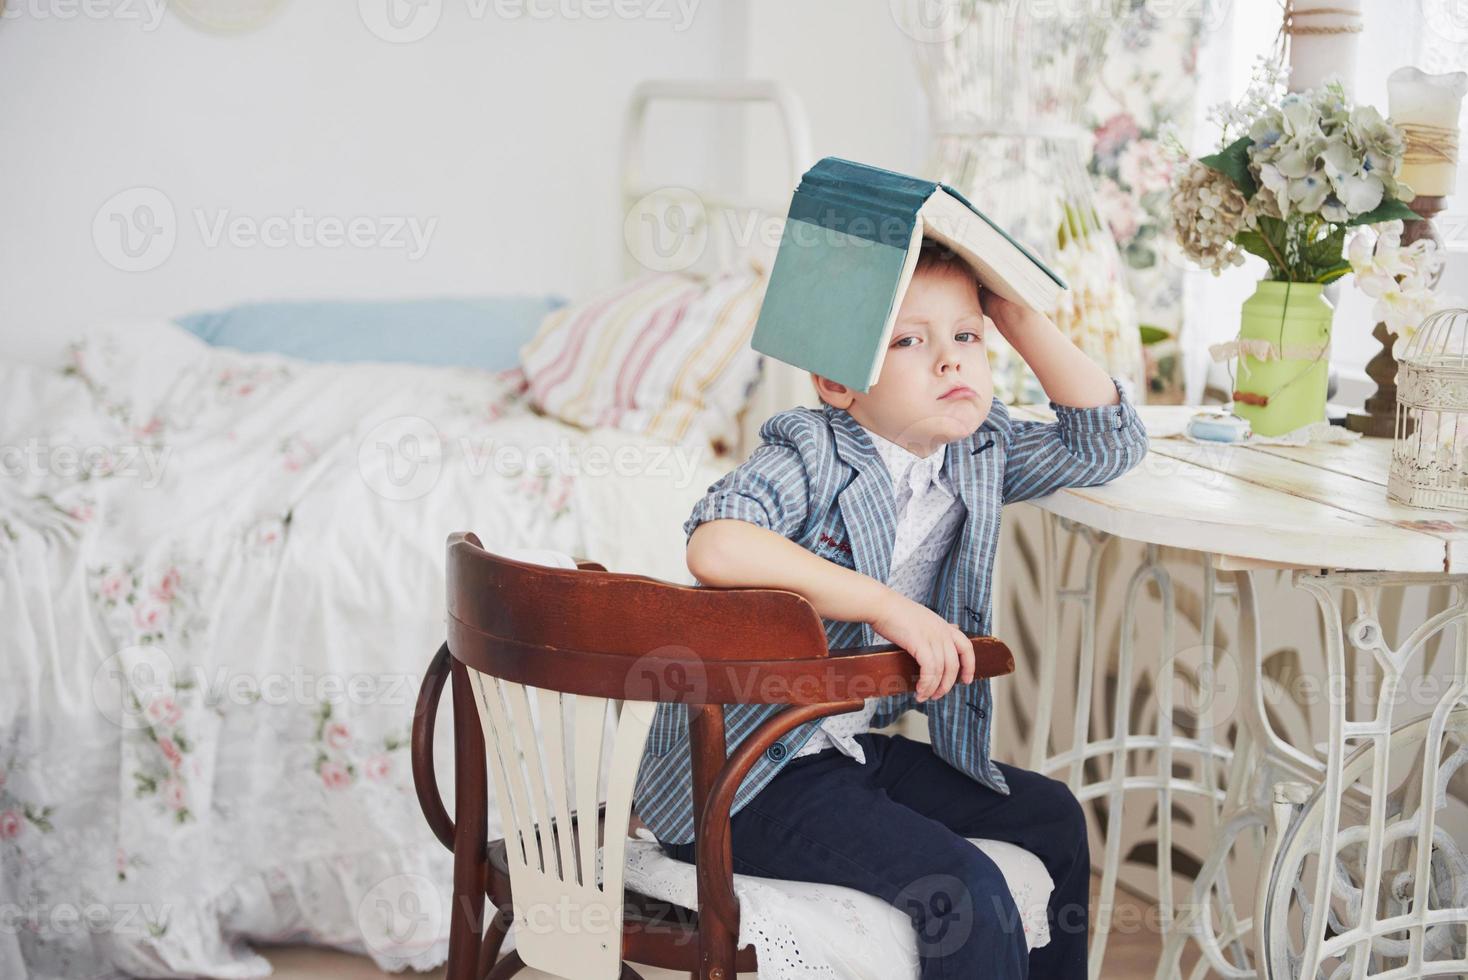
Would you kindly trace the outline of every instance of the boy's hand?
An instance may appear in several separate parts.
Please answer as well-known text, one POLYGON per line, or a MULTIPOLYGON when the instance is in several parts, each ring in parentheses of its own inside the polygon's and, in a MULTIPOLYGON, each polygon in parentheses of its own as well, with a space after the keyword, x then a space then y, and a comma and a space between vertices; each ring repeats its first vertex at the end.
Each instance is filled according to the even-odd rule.
POLYGON ((916 693, 918 701, 943 697, 957 681, 971 683, 976 672, 972 641, 959 629, 928 608, 890 589, 871 624, 874 630, 889 641, 910 653, 920 666, 920 675, 916 693))
POLYGON ((1032 327, 1036 322, 1053 326, 1045 316, 1020 304, 1005 299, 992 290, 982 289, 980 295, 980 304, 983 311, 1001 335, 1013 346, 1015 345, 1015 334, 1032 327))

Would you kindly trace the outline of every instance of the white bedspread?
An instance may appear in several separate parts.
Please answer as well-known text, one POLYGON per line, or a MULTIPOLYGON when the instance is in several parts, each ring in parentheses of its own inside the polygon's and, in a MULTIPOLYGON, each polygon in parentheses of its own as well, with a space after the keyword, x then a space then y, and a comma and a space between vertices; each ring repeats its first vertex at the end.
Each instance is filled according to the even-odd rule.
MULTIPOLYGON (((474 529, 489 548, 542 547, 597 559, 610 568, 684 581, 682 520, 722 469, 711 459, 615 432, 586 433, 530 413, 517 374, 385 365, 319 365, 209 348, 171 323, 110 324, 87 333, 66 370, 0 365, 0 816, 0 976, 266 976, 269 966, 245 941, 265 938, 364 947, 384 968, 429 967, 445 956, 450 857, 429 835, 412 790, 407 738, 420 674, 443 636, 445 536, 474 529), (526 452, 560 458, 558 472, 525 472, 526 452)), ((452 786, 445 709, 438 758, 445 788, 452 786)))

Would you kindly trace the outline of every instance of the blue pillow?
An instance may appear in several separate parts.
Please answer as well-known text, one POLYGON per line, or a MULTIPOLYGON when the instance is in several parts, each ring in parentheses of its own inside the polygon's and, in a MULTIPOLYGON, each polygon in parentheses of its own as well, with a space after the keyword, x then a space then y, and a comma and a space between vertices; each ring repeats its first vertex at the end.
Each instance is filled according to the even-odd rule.
POLYGON ((493 371, 509 370, 519 364, 519 348, 529 341, 546 315, 566 303, 564 297, 552 296, 501 296, 365 301, 336 300, 259 302, 185 315, 175 321, 209 344, 252 352, 272 352, 312 361, 368 361, 473 367, 493 371))

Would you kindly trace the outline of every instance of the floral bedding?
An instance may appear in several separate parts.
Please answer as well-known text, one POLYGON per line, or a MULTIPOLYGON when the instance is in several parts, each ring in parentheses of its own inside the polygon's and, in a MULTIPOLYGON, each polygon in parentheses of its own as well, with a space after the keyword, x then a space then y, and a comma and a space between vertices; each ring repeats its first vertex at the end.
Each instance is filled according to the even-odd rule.
MULTIPOLYGON (((73 345, 64 367, 0 364, 0 931, 0 977, 265 976, 270 969, 251 941, 317 942, 368 952, 386 969, 435 966, 446 953, 450 856, 429 836, 412 789, 407 741, 421 670, 443 637, 443 547, 449 532, 472 528, 490 548, 548 548, 597 559, 610 568, 684 581, 681 522, 723 467, 702 451, 608 431, 575 429, 532 411, 521 374, 383 364, 315 364, 209 347, 169 322, 98 326, 73 345)), ((452 774, 445 722, 436 752, 446 794, 452 774)))

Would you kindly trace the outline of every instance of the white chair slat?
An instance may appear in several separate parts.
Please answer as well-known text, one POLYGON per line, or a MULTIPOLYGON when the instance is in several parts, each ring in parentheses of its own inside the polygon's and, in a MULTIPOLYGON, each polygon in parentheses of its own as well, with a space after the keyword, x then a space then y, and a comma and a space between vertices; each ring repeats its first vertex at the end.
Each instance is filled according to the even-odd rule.
POLYGON ((611 765, 608 772, 607 829, 603 846, 603 874, 602 889, 609 902, 615 902, 620 930, 624 871, 624 859, 634 790, 644 745, 652 725, 656 704, 643 701, 624 701, 613 741, 611 765))
POLYGON ((531 849, 535 846, 534 829, 523 781, 523 772, 516 752, 513 731, 508 721, 498 679, 470 670, 471 685, 476 695, 491 771, 495 774, 496 790, 503 811, 508 810, 508 819, 504 819, 508 861, 513 879, 516 866, 523 870, 531 867, 531 849))
POLYGON ((536 689, 544 748, 544 758, 552 805, 554 809, 554 830, 560 861, 560 877, 571 884, 580 880, 572 838, 572 825, 569 806, 563 707, 563 694, 543 689, 536 689))
POLYGON ((607 702, 604 698, 577 695, 575 699, 573 734, 575 742, 575 789, 579 828, 581 881, 589 888, 595 888, 598 818, 598 795, 607 702))
POLYGON ((526 779, 535 810, 534 825, 526 841, 537 840, 541 864, 539 869, 548 876, 556 877, 554 852, 555 846, 552 840, 551 812, 545 784, 545 771, 540 754, 540 739, 537 735, 526 687, 518 683, 501 681, 505 688, 512 712, 515 729, 514 745, 524 762, 526 779))

